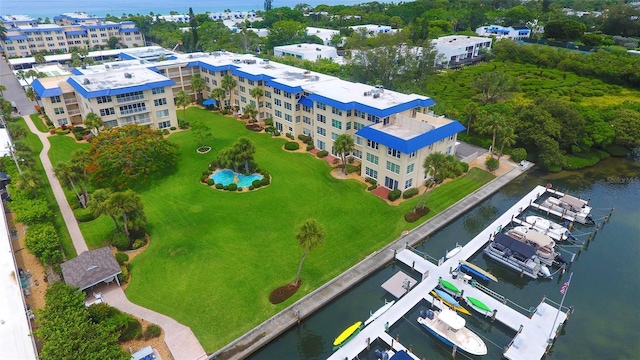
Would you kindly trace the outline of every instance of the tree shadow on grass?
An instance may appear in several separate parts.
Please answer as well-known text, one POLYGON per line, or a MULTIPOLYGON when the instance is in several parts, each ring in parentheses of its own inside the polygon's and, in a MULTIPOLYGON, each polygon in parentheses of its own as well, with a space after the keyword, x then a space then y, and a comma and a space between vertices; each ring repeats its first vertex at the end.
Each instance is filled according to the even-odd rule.
POLYGON ((283 302, 295 294, 300 287, 302 281, 298 281, 298 283, 290 283, 286 285, 277 288, 273 290, 269 296, 269 300, 273 305, 278 304, 283 302))

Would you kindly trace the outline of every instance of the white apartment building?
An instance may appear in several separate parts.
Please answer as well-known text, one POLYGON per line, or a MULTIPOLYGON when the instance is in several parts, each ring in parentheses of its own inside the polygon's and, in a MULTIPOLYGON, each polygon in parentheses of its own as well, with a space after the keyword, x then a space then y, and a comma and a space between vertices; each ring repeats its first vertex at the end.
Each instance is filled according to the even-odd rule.
POLYGON ((176 15, 159 15, 155 18, 160 19, 168 22, 181 23, 188 23, 190 20, 190 16, 186 14, 180 14, 176 15))
POLYGON ((515 41, 520 40, 524 38, 529 38, 531 34, 531 30, 527 27, 521 26, 515 26, 505 27, 498 25, 491 25, 489 26, 483 26, 476 29, 475 31, 479 36, 488 37, 494 36, 497 39, 502 39, 507 38, 515 41))
POLYGON ((431 45, 438 54, 436 57, 436 64, 446 68, 464 64, 469 64, 480 60, 481 49, 491 50, 492 39, 485 37, 477 37, 454 35, 437 38, 431 41, 431 45))
POLYGON ((144 38, 133 22, 126 22, 118 23, 106 21, 102 18, 89 15, 85 13, 68 13, 54 17, 55 24, 38 24, 36 20, 30 21, 28 16, 20 15, 0 17, 0 19, 7 29, 5 39, 0 42, 7 58, 18 57, 28 57, 41 52, 45 52, 53 54, 70 52, 74 48, 106 47, 111 36, 117 38, 120 46, 127 47, 144 46, 144 38))
POLYGON ((297 44, 278 46, 274 47, 273 51, 275 56, 291 56, 300 59, 315 61, 322 58, 335 60, 339 59, 336 47, 324 45, 302 43, 304 44, 297 44))
MULTIPOLYGON (((340 35, 340 31, 338 30, 329 29, 312 27, 306 27, 306 33, 308 37, 313 35, 318 37, 323 40, 324 45, 336 46, 336 44, 331 44, 331 38, 336 35, 340 35)), ((344 36, 341 41, 337 46, 341 46, 344 45, 344 36)))
POLYGON ((230 75, 238 82, 224 100, 226 106, 237 106, 241 113, 248 104, 254 104, 259 111, 258 119, 272 118, 278 131, 294 135, 305 134, 312 137, 316 148, 338 155, 333 149, 333 143, 340 134, 348 134, 354 138, 355 148, 351 155, 362 161, 361 177, 371 177, 387 188, 404 190, 422 185, 427 176, 422 167, 425 158, 433 151, 454 154, 457 133, 465 129, 459 122, 434 115, 429 110, 435 103, 430 97, 413 94, 405 94, 359 83, 354 83, 330 76, 258 58, 250 54, 237 54, 226 52, 175 54, 169 59, 158 62, 140 61, 134 53, 145 54, 144 49, 130 49, 135 51, 124 50, 129 60, 77 69, 71 77, 45 78, 34 81, 33 87, 42 99, 46 112, 56 124, 67 123, 80 124, 85 115, 92 111, 101 116, 108 126, 118 126, 130 123, 148 124, 154 128, 175 127, 175 106, 171 98, 182 89, 195 96, 190 86, 192 77, 198 73, 205 81, 204 100, 214 88, 220 87, 223 76, 230 75), (249 92, 256 87, 262 88, 264 96, 258 99, 252 97, 249 92))
POLYGON ((364 32, 370 36, 377 36, 378 34, 387 33, 392 34, 398 31, 397 29, 394 29, 389 26, 384 25, 366 24, 367 25, 362 25, 350 26, 354 31, 359 32, 361 31, 364 32))

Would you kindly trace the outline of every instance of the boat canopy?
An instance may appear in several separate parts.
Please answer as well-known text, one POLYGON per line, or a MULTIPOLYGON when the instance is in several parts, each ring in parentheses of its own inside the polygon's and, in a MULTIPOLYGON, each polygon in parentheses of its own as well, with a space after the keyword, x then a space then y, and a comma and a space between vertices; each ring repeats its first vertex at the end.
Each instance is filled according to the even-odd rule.
POLYGON ((437 318, 454 330, 458 330, 462 329, 465 325, 465 319, 456 314, 456 312, 445 308, 446 309, 442 309, 437 318))
POLYGON ((538 250, 531 246, 518 241, 503 233, 497 233, 494 238, 494 241, 519 254, 526 258, 531 258, 538 250))
POLYGON ((586 202, 582 200, 572 196, 568 195, 565 195, 559 200, 577 209, 579 209, 586 205, 586 202))
POLYGON ((555 245, 555 241, 553 240, 548 236, 538 232, 534 231, 528 231, 525 235, 526 240, 536 244, 537 246, 542 248, 546 247, 553 248, 555 245))

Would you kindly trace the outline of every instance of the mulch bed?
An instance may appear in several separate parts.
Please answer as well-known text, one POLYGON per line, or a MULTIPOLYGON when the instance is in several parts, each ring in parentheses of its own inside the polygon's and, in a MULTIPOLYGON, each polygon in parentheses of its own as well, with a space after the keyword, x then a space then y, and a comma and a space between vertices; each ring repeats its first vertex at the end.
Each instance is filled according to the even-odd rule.
POLYGON ((303 281, 299 281, 297 284, 293 283, 288 284, 277 288, 273 290, 269 296, 269 301, 273 304, 277 304, 281 303, 289 298, 295 294, 303 281))
POLYGON ((404 217, 407 222, 411 223, 416 221, 430 212, 430 209, 427 207, 420 207, 416 209, 405 214, 404 217))

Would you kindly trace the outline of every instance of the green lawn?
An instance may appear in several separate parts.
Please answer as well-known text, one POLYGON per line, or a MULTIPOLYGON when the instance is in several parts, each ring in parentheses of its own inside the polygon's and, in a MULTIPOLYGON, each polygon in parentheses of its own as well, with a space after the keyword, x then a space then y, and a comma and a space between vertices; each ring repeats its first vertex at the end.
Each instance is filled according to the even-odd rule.
POLYGON ((40 132, 47 133, 49 130, 47 126, 39 116, 36 112, 35 114, 31 114, 30 117, 36 127, 40 132))
POLYGON ((64 253, 67 259, 73 258, 77 255, 65 223, 52 191, 50 184, 45 174, 44 169, 39 157, 40 152, 42 151, 43 145, 39 138, 34 134, 29 131, 24 119, 21 118, 15 122, 19 122, 26 130, 27 134, 25 142, 29 145, 34 155, 36 162, 36 167, 35 171, 42 175, 43 185, 39 193, 46 197, 54 213, 54 216, 52 222, 57 230, 64 253))
MULTIPOLYGON (((190 131, 174 133, 169 139, 181 146, 177 170, 168 176, 151 180, 146 188, 139 191, 144 201, 151 243, 148 249, 132 261, 132 279, 126 294, 134 302, 165 314, 190 327, 208 353, 216 350, 350 267, 371 253, 398 237, 402 231, 417 226, 418 222, 408 225, 402 216, 416 204, 417 197, 398 206, 390 206, 365 190, 365 185, 353 180, 342 181, 331 177, 329 164, 307 153, 290 153, 280 149, 286 140, 246 131, 242 122, 195 108, 187 109, 188 122, 205 122, 214 134, 205 142, 214 148, 209 154, 199 155, 195 151, 198 145, 190 131), (199 183, 200 175, 220 150, 231 145, 240 136, 249 137, 257 146, 256 162, 273 176, 271 185, 253 192, 235 193, 218 191, 199 183), (308 256, 302 270, 303 286, 295 297, 279 305, 271 305, 268 300, 269 291, 293 280, 302 252, 295 239, 296 229, 308 218, 315 218, 326 227, 326 243, 308 256)), ((466 176, 438 187, 428 205, 438 212, 490 180, 494 176, 476 168, 466 176)), ((113 226, 110 219, 104 217, 80 226, 90 247, 99 247, 113 226)))
POLYGON ((69 136, 50 136, 48 139, 51 144, 51 148, 48 155, 54 168, 58 162, 65 162, 69 161, 71 154, 74 150, 81 149, 87 150, 89 148, 89 144, 85 142, 81 143, 76 142, 75 139, 69 136))

